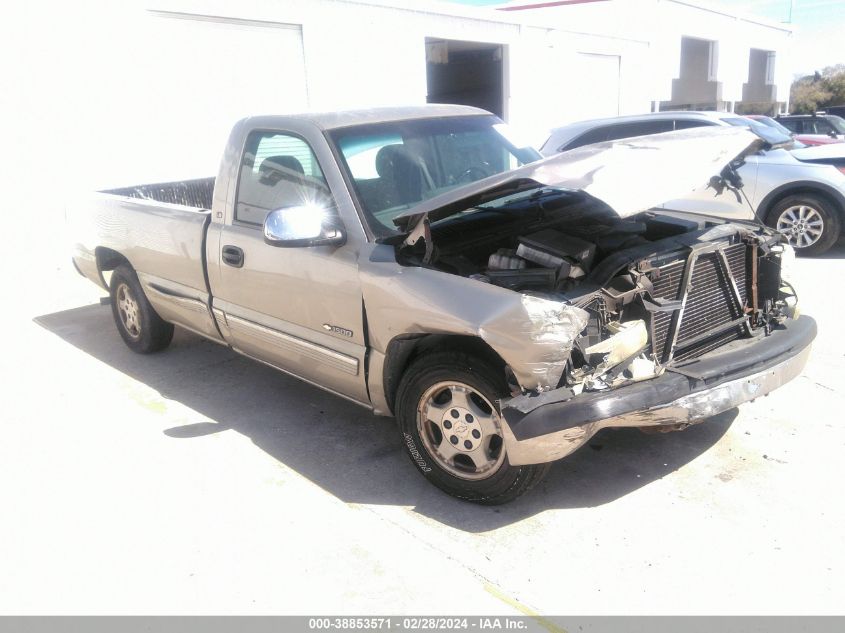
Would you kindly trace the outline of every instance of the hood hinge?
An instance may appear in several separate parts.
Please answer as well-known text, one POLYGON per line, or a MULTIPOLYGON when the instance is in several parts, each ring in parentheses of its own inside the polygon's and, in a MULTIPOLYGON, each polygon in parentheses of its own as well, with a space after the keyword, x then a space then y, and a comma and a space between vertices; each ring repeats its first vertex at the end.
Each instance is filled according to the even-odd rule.
POLYGON ((423 258, 423 263, 426 264, 430 263, 433 253, 433 245, 429 220, 426 215, 415 225, 403 242, 403 246, 415 246, 420 239, 423 239, 425 243, 425 252, 423 258))

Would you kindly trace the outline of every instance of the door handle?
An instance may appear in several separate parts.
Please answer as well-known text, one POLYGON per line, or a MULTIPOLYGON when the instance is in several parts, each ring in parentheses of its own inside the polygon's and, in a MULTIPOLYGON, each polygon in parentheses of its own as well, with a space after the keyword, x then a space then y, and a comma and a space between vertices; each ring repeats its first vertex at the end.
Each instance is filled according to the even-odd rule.
POLYGON ((230 245, 226 245, 222 247, 222 259, 224 263, 230 266, 238 268, 242 267, 244 263, 244 253, 242 249, 236 246, 230 245))

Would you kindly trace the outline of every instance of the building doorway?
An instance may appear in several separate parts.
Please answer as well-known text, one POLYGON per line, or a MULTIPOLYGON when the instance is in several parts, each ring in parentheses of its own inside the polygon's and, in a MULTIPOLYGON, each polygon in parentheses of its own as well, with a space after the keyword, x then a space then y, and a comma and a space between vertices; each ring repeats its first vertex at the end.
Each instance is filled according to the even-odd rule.
POLYGON ((722 97, 722 84, 718 79, 718 42, 715 41, 683 36, 681 42, 680 72, 678 77, 672 80, 671 100, 661 102, 661 110, 719 110, 724 108, 722 97))
POLYGON ((504 86, 505 82, 504 69, 505 46, 499 44, 426 38, 425 44, 426 50, 427 103, 447 103, 474 106, 487 110, 504 119, 505 111, 504 86))

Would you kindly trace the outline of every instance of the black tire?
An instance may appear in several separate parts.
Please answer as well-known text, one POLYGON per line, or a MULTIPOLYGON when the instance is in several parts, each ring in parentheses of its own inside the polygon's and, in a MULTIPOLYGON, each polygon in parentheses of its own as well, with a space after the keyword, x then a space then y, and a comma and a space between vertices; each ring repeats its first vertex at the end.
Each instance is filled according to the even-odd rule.
POLYGON ((767 215, 766 222, 770 227, 784 231, 790 243, 795 249, 796 255, 809 256, 818 255, 826 251, 834 245, 840 236, 841 228, 841 218, 834 204, 826 197, 810 193, 803 193, 788 196, 774 205, 767 215), (820 217, 822 224, 820 236, 816 237, 807 231, 812 227, 804 227, 804 233, 793 233, 785 229, 797 224, 789 217, 799 218, 802 212, 817 221, 820 217), (811 244, 801 245, 810 239, 816 239, 811 244))
POLYGON ((128 347, 135 352, 145 354, 153 353, 162 350, 168 346, 172 339, 174 331, 173 325, 161 319, 147 299, 134 270, 127 265, 119 265, 112 273, 110 284, 110 294, 112 313, 118 332, 128 347))
MULTIPOLYGON (((476 430, 472 424, 482 424, 482 419, 475 420, 472 415, 466 415, 470 423, 462 424, 463 417, 457 418, 464 438, 452 443, 457 446, 467 442, 467 448, 475 440, 478 454, 489 460, 486 465, 490 472, 473 472, 469 464, 475 464, 463 449, 450 460, 444 460, 439 454, 440 443, 433 447, 438 432, 442 446, 454 451, 448 444, 443 426, 426 420, 419 414, 429 402, 434 404, 437 397, 449 397, 443 404, 436 404, 438 411, 443 411, 443 425, 449 424, 456 434, 458 426, 452 427, 446 416, 457 412, 460 405, 452 405, 453 392, 448 387, 431 397, 426 394, 446 383, 457 389, 462 389, 465 397, 473 403, 462 412, 475 411, 484 414, 500 398, 508 393, 504 372, 495 370, 487 363, 473 356, 460 352, 433 352, 417 358, 405 372, 397 390, 396 404, 398 425, 406 452, 421 474, 441 490, 460 499, 486 505, 496 505, 508 502, 527 492, 543 479, 549 468, 548 464, 521 466, 510 466, 503 442, 493 434, 475 436, 476 430), (491 450, 485 450, 481 444, 486 441, 491 450)), ((483 425, 496 424, 498 418, 494 408, 485 418, 483 425)))

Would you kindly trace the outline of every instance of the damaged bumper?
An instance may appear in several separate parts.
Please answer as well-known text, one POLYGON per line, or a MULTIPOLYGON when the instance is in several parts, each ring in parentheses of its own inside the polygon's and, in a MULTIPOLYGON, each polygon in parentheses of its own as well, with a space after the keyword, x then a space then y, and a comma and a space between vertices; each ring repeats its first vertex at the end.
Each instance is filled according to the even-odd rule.
POLYGON ((509 462, 513 465, 537 464, 557 460, 575 451, 599 430, 608 427, 669 426, 699 421, 765 395, 799 375, 805 366, 816 331, 814 319, 803 316, 773 331, 770 335, 706 355, 672 368, 659 377, 607 391, 582 393, 576 396, 566 387, 532 396, 524 395, 502 402, 503 429, 509 462))

